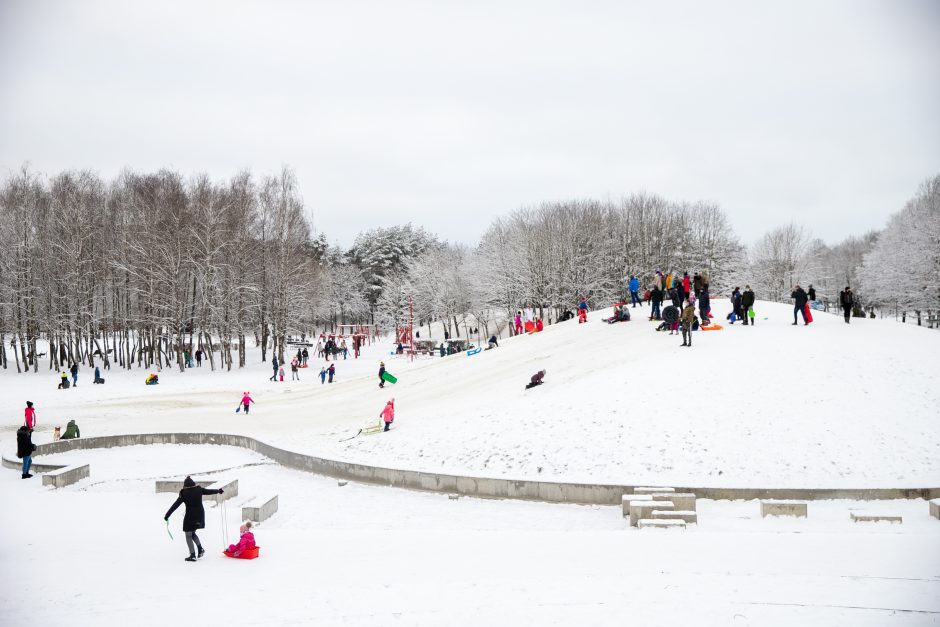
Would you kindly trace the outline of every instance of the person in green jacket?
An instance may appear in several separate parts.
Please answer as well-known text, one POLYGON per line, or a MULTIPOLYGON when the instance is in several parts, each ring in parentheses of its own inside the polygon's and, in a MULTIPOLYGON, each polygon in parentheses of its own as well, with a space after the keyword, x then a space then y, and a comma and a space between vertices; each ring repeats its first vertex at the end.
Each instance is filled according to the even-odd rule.
POLYGON ((80 431, 74 419, 68 422, 65 432, 61 437, 61 439, 72 439, 80 437, 80 431))

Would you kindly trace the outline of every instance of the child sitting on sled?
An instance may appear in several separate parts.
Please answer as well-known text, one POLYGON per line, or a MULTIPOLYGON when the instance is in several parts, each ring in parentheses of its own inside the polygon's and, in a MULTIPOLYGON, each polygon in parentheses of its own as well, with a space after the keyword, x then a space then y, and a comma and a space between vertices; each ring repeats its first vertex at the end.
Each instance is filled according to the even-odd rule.
POLYGON ((239 530, 241 534, 238 544, 231 544, 224 553, 230 557, 240 557, 246 550, 254 548, 256 545, 253 534, 250 530, 254 524, 250 521, 245 521, 241 526, 239 530))

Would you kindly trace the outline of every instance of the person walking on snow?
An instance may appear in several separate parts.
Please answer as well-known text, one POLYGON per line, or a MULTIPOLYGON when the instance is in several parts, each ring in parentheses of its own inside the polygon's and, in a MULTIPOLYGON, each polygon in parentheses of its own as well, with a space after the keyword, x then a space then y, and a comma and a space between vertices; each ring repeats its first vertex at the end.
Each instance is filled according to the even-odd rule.
POLYGON ((691 280, 689 277, 688 272, 684 272, 682 280, 683 292, 687 295, 691 293, 691 280))
POLYGON ((517 335, 521 334, 523 331, 523 327, 521 319, 521 311, 517 311, 514 320, 514 334, 517 335))
POLYGON ((72 386, 77 388, 77 381, 79 368, 76 362, 73 362, 70 368, 70 372, 72 377, 72 386))
POLYGON ((34 476, 29 473, 32 461, 31 457, 33 452, 37 449, 31 440, 31 435, 32 431, 24 425, 17 430, 17 457, 22 459, 22 479, 30 478, 34 476))
POLYGON ((196 350, 195 355, 197 367, 201 367, 203 354, 201 348, 196 350))
POLYGON ((272 381, 276 381, 278 373, 278 361, 275 355, 272 359, 272 364, 273 372, 272 377, 268 380, 272 381))
MULTIPOLYGON (((384 380, 384 375, 386 371, 384 362, 380 362, 380 365, 378 373, 379 381, 380 381, 379 386, 380 388, 384 388, 385 378, 384 380)), ((443 343, 441 346, 443 347, 443 343)))
POLYGON ((384 419, 384 431, 389 431, 391 425, 394 420, 394 398, 391 398, 386 405, 380 414, 380 418, 384 419))
POLYGON ((187 476, 184 481, 184 486, 177 499, 166 513, 164 518, 167 522, 175 510, 181 505, 185 505, 185 511, 183 523, 183 529, 190 554, 184 561, 195 562, 197 558, 197 548, 199 558, 203 557, 205 552, 197 535, 196 531, 205 527, 205 515, 202 501, 202 497, 206 495, 223 494, 223 489, 212 490, 196 485, 192 478, 187 476))
POLYGON ((254 402, 252 398, 250 397, 249 392, 245 391, 242 396, 241 402, 244 412, 247 415, 249 412, 250 404, 254 402))
POLYGON ((804 325, 808 325, 808 323, 805 308, 808 301, 808 296, 798 283, 790 295, 794 300, 794 321, 791 325, 797 325, 797 315, 798 313, 803 316, 804 325))
POLYGON ((325 384, 326 380, 327 371, 325 366, 323 366, 320 371, 319 376, 321 379, 321 384, 325 384))
POLYGON ((685 306, 680 316, 680 322, 683 340, 682 346, 686 346, 691 347, 692 343, 692 331, 695 315, 695 306, 687 300, 685 306))
POLYGON ((299 380, 298 359, 295 357, 291 362, 291 368, 292 380, 299 380))
POLYGON ((36 413, 32 402, 27 400, 25 411, 25 426, 31 431, 35 429, 36 423, 36 413))
POLYGON ((816 300, 816 291, 812 284, 809 284, 808 291, 808 296, 809 302, 815 302, 816 300))
POLYGON ((308 349, 305 347, 302 352, 302 363, 305 367, 306 366, 308 361, 309 355, 308 349))
MULTIPOLYGON (((745 319, 745 315, 742 311, 742 295, 739 287, 735 287, 731 295, 732 311, 733 316, 738 319, 745 319)), ((733 324, 734 320, 730 323, 733 324)))
POLYGON ((849 324, 854 304, 854 294, 848 285, 841 293, 839 297, 841 306, 844 312, 844 318, 846 323, 849 324))
POLYGON ((710 312, 710 297, 707 284, 704 285, 698 299, 701 322, 706 325, 709 323, 711 317, 710 312))
POLYGON ((638 278, 634 275, 632 275, 629 281, 628 288, 630 295, 633 309, 639 304, 643 304, 639 296, 640 283, 638 278))
MULTIPOLYGON (((752 309, 755 302, 755 296, 749 285, 745 285, 745 290, 741 296, 741 306, 743 313, 742 319, 744 325, 749 325, 748 321, 751 309, 752 309)), ((753 318, 750 323, 753 327, 753 318)))
POLYGON ((335 373, 335 364, 331 364, 327 372, 328 372, 328 382, 332 384, 335 373))
POLYGON ((95 368, 94 379, 93 383, 98 384, 103 383, 103 380, 100 375, 100 369, 97 365, 95 368))

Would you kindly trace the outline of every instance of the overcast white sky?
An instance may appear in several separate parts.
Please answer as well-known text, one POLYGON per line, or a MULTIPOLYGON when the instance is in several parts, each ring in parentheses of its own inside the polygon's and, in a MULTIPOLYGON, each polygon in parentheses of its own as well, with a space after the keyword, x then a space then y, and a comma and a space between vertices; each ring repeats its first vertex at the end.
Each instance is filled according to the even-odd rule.
POLYGON ((675 199, 716 201, 726 210, 740 236, 750 242, 768 228, 793 218, 829 241, 879 226, 913 194, 922 179, 940 172, 940 3, 932 0, 729 2, 410 2, 84 1, 0 0, 0 177, 28 161, 41 173, 87 167, 110 179, 124 166, 146 171, 168 166, 189 174, 204 170, 220 180, 247 166, 258 175, 293 166, 318 230, 347 245, 361 229, 413 221, 450 240, 473 242, 495 216, 541 201, 580 197, 615 198, 641 189, 675 199))

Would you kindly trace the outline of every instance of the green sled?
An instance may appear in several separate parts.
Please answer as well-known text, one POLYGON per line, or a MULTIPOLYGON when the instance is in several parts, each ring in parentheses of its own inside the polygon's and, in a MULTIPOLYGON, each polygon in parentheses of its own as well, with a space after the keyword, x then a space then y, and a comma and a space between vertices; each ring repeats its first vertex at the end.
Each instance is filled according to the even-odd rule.
POLYGON ((393 384, 397 383, 397 378, 389 373, 385 371, 382 375, 382 379, 387 382, 393 384))

